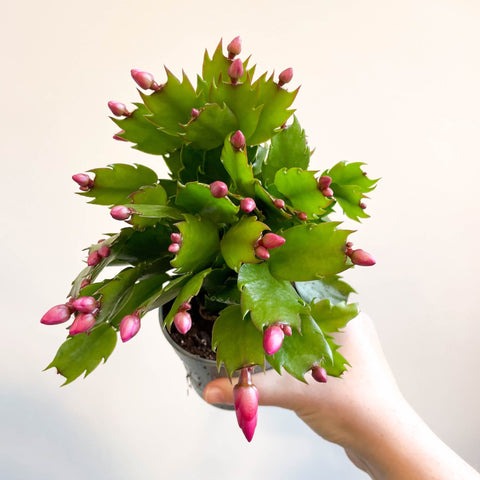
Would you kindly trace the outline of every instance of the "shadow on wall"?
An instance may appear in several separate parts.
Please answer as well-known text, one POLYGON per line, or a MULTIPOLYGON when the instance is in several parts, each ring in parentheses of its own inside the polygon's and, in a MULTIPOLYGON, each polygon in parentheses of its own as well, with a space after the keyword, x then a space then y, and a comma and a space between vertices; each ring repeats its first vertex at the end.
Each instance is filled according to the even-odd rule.
POLYGON ((119 453, 111 450, 110 446, 100 445, 86 427, 80 425, 79 419, 73 417, 65 410, 59 410, 57 403, 54 409, 42 399, 37 401, 33 391, 30 398, 15 390, 13 386, 2 385, 2 407, 0 411, 0 478, 11 480, 63 480, 67 478, 71 480, 83 480, 88 478, 105 480, 109 479, 122 480, 130 478, 126 473, 121 471, 121 466, 115 460, 119 453))

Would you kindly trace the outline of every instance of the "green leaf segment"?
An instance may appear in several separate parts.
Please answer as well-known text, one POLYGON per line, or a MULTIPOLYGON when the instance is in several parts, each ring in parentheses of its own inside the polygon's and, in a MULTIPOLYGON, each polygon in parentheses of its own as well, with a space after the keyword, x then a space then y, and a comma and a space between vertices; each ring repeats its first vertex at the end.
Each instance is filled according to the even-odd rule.
POLYGON ((112 164, 107 167, 90 170, 93 175, 92 184, 81 193, 93 203, 109 207, 124 206, 127 212, 126 227, 88 248, 88 254, 104 252, 95 264, 85 267, 75 279, 70 293, 71 297, 92 296, 99 302, 91 332, 69 336, 47 368, 57 368, 68 384, 83 373, 88 374, 112 353, 116 343, 117 332, 124 317, 134 315, 142 319, 147 312, 168 304, 169 312, 163 320, 167 329, 173 328, 175 314, 194 297, 215 317, 212 342, 219 368, 223 363, 229 375, 241 368, 256 365, 264 366, 266 360, 280 373, 282 368, 299 380, 315 365, 322 365, 330 375, 340 376, 348 364, 340 353, 332 335, 342 329, 358 312, 358 306, 347 301, 353 290, 338 274, 352 266, 346 244, 351 231, 339 228, 339 222, 328 220, 337 205, 353 220, 368 217, 360 202, 377 184, 363 173, 360 163, 341 162, 321 174, 332 178, 333 197, 326 197, 318 185, 318 172, 308 170, 311 153, 305 135, 291 107, 298 90, 289 91, 265 73, 254 79, 255 68, 243 61, 244 75, 234 83, 227 74, 232 61, 225 56, 221 41, 211 58, 206 51, 201 75, 194 86, 184 73, 180 80, 166 68, 166 80, 160 89, 140 92, 141 101, 130 115, 112 120, 123 130, 117 136, 132 143, 138 151, 162 156, 170 172, 170 179, 159 179, 155 171, 141 165, 112 164), (262 343, 265 329, 276 324, 290 327, 293 335, 285 337, 281 348, 273 356, 266 356, 262 343), (286 243, 275 248, 266 248, 262 239, 269 232, 281 235, 286 243), (223 197, 215 198, 209 189, 212 182, 224 182, 229 192, 223 197), (246 146, 232 146, 231 137, 238 129, 243 133, 246 146), (247 197, 256 203, 252 210, 241 206, 247 197), (109 276, 106 272, 113 265, 118 273, 109 276))

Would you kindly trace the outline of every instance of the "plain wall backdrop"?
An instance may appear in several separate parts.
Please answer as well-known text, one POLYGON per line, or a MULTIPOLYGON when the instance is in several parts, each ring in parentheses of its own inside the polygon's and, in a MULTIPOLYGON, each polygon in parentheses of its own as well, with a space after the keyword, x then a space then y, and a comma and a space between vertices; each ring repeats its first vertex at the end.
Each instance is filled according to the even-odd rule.
POLYGON ((0 477, 11 480, 170 478, 230 479, 251 478, 327 478, 358 479, 367 477, 350 465, 342 450, 315 436, 293 413, 274 408, 261 408, 258 428, 252 444, 247 444, 232 414, 209 406, 187 389, 183 367, 163 338, 154 313, 145 318, 140 334, 128 344, 119 344, 109 360, 86 379, 59 389, 61 380, 52 370, 42 373, 66 335, 64 328, 40 326, 39 319, 49 307, 62 302, 86 255, 81 250, 105 233, 119 230, 104 207, 88 205, 76 192, 70 175, 116 162, 147 164, 166 176, 161 158, 143 154, 111 139, 117 128, 108 118, 108 100, 131 102, 139 99, 129 72, 131 67, 152 71, 160 82, 165 78, 164 63, 178 76, 183 67, 193 81, 200 68, 205 47, 212 53, 222 36, 225 43, 238 34, 243 38, 243 58, 251 54, 258 72, 295 68, 291 89, 302 85, 294 105, 314 151, 311 168, 322 170, 342 160, 365 162, 370 177, 382 177, 367 206, 371 217, 356 226, 355 245, 373 253, 378 265, 368 269, 357 268, 345 277, 356 288, 361 308, 374 318, 388 359, 406 397, 437 434, 478 470, 480 466, 480 389, 478 380, 480 340, 478 238, 479 234, 480 122, 480 3, 474 0, 423 0, 209 1, 25 1, 2 5, 1 28, 0 118, 2 175, 1 282, 0 477))

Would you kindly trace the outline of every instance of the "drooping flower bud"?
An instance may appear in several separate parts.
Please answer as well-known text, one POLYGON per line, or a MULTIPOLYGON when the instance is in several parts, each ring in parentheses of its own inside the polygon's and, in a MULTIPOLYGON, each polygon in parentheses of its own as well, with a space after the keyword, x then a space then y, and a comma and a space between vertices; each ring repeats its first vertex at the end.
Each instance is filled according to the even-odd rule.
POLYGON ((245 142, 246 142, 244 134, 239 130, 238 130, 231 136, 230 141, 232 145, 235 149, 240 150, 244 148, 245 146, 245 142))
POLYGON ((269 249, 273 249, 279 247, 285 243, 285 238, 279 235, 272 233, 268 233, 263 236, 262 240, 262 244, 265 248, 269 249))
POLYGON ((136 335, 140 328, 141 324, 140 318, 137 313, 133 313, 122 318, 120 325, 120 336, 122 341, 125 342, 129 340, 136 335))
POLYGON ((69 329, 69 335, 75 335, 81 333, 85 333, 93 327, 95 323, 95 318, 93 314, 89 313, 80 313, 76 315, 76 316, 72 324, 69 329))
POLYGON ((189 313, 183 310, 181 310, 176 313, 174 317, 174 322, 175 326, 180 333, 183 334, 187 333, 190 329, 192 325, 192 322, 191 317, 189 313))
POLYGON ((370 266, 375 265, 375 261, 371 255, 365 251, 361 249, 356 249, 351 252, 349 256, 352 261, 353 264, 361 266, 370 266))
POLYGON ((312 375, 313 378, 318 382, 322 383, 326 383, 328 378, 326 370, 323 367, 316 365, 314 366, 313 366, 311 371, 312 375))
POLYGON ((332 197, 334 194, 333 190, 329 187, 328 187, 321 190, 322 194, 326 197, 332 197))
POLYGON ((228 188, 226 184, 224 182, 220 181, 214 181, 214 182, 210 184, 210 190, 212 195, 216 198, 220 198, 225 197, 228 193, 228 188))
POLYGON ((182 239, 182 237, 180 233, 173 233, 170 235, 170 239, 171 239, 173 243, 181 243, 182 239))
POLYGON ((102 245, 98 250, 98 254, 103 258, 108 258, 106 257, 110 256, 111 252, 110 248, 106 245, 102 245))
POLYGON ((132 77, 137 84, 143 89, 150 89, 157 90, 162 87, 156 83, 152 74, 148 72, 146 72, 136 69, 132 69, 131 72, 132 77))
POLYGON ((286 337, 287 336, 291 336, 293 332, 291 326, 287 324, 281 324, 280 326, 282 329, 286 337))
POLYGON ((284 336, 284 332, 280 325, 272 325, 265 330, 263 338, 263 347, 267 355, 272 355, 276 353, 281 347, 283 342, 284 336))
POLYGON ((238 58, 234 60, 233 61, 228 69, 228 75, 230 76, 232 84, 236 84, 241 77, 243 76, 244 72, 243 64, 241 60, 241 59, 238 58))
POLYGON ((123 205, 117 205, 110 210, 110 214, 114 219, 119 220, 126 220, 131 216, 133 212, 132 209, 123 205))
POLYGON ((249 197, 245 197, 247 198, 243 198, 240 202, 240 206, 241 210, 247 213, 249 213, 253 211, 256 207, 256 205, 255 201, 251 198, 249 197))
POLYGON ((241 38, 237 35, 227 46, 227 51, 229 55, 229 59, 233 59, 235 56, 240 54, 241 52, 241 38))
POLYGON ((49 309, 42 317, 40 321, 42 324, 49 325, 54 325, 63 323, 67 321, 70 317, 72 313, 72 309, 66 304, 57 305, 49 309))
POLYGON ((192 108, 191 111, 191 117, 194 119, 198 118, 200 114, 199 110, 195 108, 192 108))
POLYGON ((293 68, 288 68, 284 70, 279 74, 279 79, 278 84, 279 86, 283 86, 284 84, 288 83, 292 80, 293 76, 293 68))
POLYGON ((102 258, 99 254, 98 251, 92 251, 88 256, 87 261, 87 265, 90 266, 95 266, 99 264, 101 262, 102 258))
POLYGON ((332 181, 332 178, 328 176, 321 176, 318 180, 318 187, 321 191, 322 190, 331 186, 332 181))
POLYGON ((302 221, 306 221, 308 217, 306 213, 304 212, 299 212, 297 215, 300 220, 302 221))
POLYGON ((249 443, 253 437, 257 422, 258 400, 258 389, 252 384, 250 369, 248 368, 242 368, 240 375, 239 381, 233 390, 234 405, 238 423, 249 443))
POLYGON ((83 296, 85 297, 80 297, 73 301, 72 306, 74 309, 80 312, 85 313, 92 313, 97 307, 97 302, 95 298, 91 296, 83 296))
POLYGON ((89 176, 89 175, 83 173, 79 173, 72 176, 72 178, 79 186, 84 188, 89 189, 93 187, 93 181, 89 176))
POLYGON ((168 250, 171 253, 178 253, 180 249, 180 245, 177 243, 173 243, 169 245, 168 250))
POLYGON ((255 248, 255 254, 258 258, 266 260, 270 258, 270 255, 268 251, 269 250, 264 247, 265 246, 259 245, 256 247, 255 248))
POLYGON ((285 203, 284 200, 278 198, 274 200, 274 206, 280 209, 284 208, 285 207, 285 203))
POLYGON ((125 104, 121 103, 122 102, 108 101, 108 106, 112 113, 116 116, 129 116, 132 114, 127 109, 125 104))

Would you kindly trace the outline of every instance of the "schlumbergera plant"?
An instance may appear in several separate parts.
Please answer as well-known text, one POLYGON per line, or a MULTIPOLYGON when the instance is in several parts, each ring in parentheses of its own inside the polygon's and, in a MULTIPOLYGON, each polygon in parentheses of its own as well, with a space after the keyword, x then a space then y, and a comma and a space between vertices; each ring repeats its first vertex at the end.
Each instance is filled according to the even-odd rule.
POLYGON ((367 177, 360 163, 341 162, 323 172, 308 170, 311 152, 291 106, 298 91, 284 88, 292 80, 292 68, 282 71, 279 76, 263 74, 254 80, 255 67, 238 58, 242 46, 238 36, 228 45, 225 57, 221 41, 211 58, 205 51, 202 73, 194 87, 184 73, 181 81, 166 69, 166 82, 160 85, 149 72, 131 70, 142 100, 131 110, 120 102, 108 102, 115 122, 122 130, 113 138, 131 142, 139 151, 162 156, 170 171, 170 179, 159 179, 154 171, 142 165, 114 164, 72 176, 91 203, 108 206, 112 217, 129 225, 89 247, 87 265, 73 282, 68 301, 49 310, 40 321, 45 324, 60 324, 74 316, 67 338, 48 367, 54 367, 69 382, 94 370, 101 360, 109 357, 117 343, 117 331, 124 342, 136 335, 146 312, 163 307, 165 328, 188 336, 195 308, 212 323, 211 344, 219 369, 223 364, 229 377, 239 370, 240 377, 233 393, 238 422, 249 442, 257 424, 258 391, 252 382, 253 367, 269 364, 280 374, 283 369, 302 382, 307 371, 319 382, 327 382, 327 375, 340 377, 349 363, 339 352, 332 335, 358 314, 357 304, 347 302, 352 289, 338 274, 355 265, 374 265, 374 259, 362 249, 354 249, 348 238, 352 231, 339 228, 340 222, 329 220, 337 205, 352 220, 368 217, 363 200, 377 182, 367 177), (111 277, 103 271, 109 266, 125 267, 111 277))

